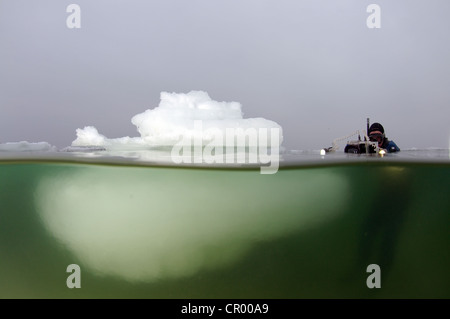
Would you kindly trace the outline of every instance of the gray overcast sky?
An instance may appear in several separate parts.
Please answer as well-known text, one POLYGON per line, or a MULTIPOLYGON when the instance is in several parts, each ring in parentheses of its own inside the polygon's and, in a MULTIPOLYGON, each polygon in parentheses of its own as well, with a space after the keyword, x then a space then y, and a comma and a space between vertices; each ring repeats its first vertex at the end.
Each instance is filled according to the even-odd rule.
POLYGON ((123 0, 36 0, 0 0, 0 142, 45 141, 58 147, 68 146, 76 137, 76 129, 91 125, 110 138, 139 135, 131 120, 134 115, 158 106, 160 91, 184 93, 194 90, 205 90, 213 100, 241 102, 245 118, 260 117, 276 121, 284 128, 284 146, 291 149, 318 149, 331 145, 332 140, 365 128, 366 118, 383 123, 387 135, 402 148, 449 147, 450 129, 450 1, 446 0, 123 0), (81 7, 81 29, 68 29, 66 7, 73 2, 81 7), (381 29, 369 29, 366 24, 368 4, 377 3, 381 9, 381 29))

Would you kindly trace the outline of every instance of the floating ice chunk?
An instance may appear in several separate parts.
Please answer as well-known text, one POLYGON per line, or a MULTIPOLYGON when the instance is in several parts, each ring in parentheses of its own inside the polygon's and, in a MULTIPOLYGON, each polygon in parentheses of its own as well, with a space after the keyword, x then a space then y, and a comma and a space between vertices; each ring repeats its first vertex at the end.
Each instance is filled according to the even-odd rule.
POLYGON ((212 100, 206 92, 200 91, 193 91, 184 94, 161 92, 161 102, 157 108, 135 115, 132 119, 132 123, 136 126, 144 141, 150 144, 168 145, 175 144, 183 139, 196 137, 201 139, 205 144, 212 139, 211 133, 214 129, 216 134, 226 135, 226 130, 235 129, 239 128, 244 130, 249 129, 273 128, 282 129, 277 123, 261 118, 256 118, 244 119, 240 103, 236 102, 219 102, 212 100), (200 120, 203 125, 196 125, 200 120))
POLYGON ((107 150, 104 147, 100 146, 71 146, 61 149, 61 152, 90 152, 103 151, 107 150))
POLYGON ((10 142, 2 144, 0 144, 0 151, 20 152, 27 151, 46 151, 44 152, 53 151, 57 151, 57 148, 46 142, 38 142, 34 143, 25 141, 20 141, 22 142, 10 142))
POLYGON ((136 115, 132 118, 132 122, 137 128, 142 138, 146 139, 151 142, 158 142, 158 140, 166 142, 173 140, 174 142, 178 141, 179 137, 194 129, 194 120, 211 121, 221 121, 238 120, 242 119, 241 105, 236 102, 219 102, 211 100, 206 92, 198 91, 192 91, 186 94, 180 94, 164 92, 160 93, 161 101, 158 107, 136 115))
POLYGON ((72 146, 103 146, 108 144, 107 141, 106 137, 98 133, 98 131, 95 127, 91 126, 87 126, 83 129, 76 129, 77 139, 72 142, 72 146))
POLYGON ((174 145, 182 141, 194 138, 200 139, 204 146, 214 138, 216 142, 222 139, 224 146, 229 140, 216 138, 219 134, 222 138, 233 129, 242 129, 238 133, 249 129, 256 130, 264 129, 268 130, 275 129, 279 131, 277 144, 281 145, 283 139, 281 126, 275 122, 261 118, 254 118, 244 119, 241 104, 237 102, 220 102, 212 100, 206 92, 200 91, 192 91, 188 93, 175 93, 161 92, 159 106, 153 109, 149 109, 132 117, 131 121, 136 127, 141 136, 132 138, 128 137, 109 139, 99 133, 95 127, 88 126, 83 129, 77 129, 77 139, 72 142, 72 146, 123 146, 131 144, 149 146, 167 146, 174 145))

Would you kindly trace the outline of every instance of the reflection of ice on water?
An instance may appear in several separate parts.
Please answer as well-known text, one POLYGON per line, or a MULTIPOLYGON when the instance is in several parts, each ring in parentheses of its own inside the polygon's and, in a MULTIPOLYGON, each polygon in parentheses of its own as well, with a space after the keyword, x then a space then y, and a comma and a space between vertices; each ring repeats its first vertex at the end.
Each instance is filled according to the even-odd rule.
POLYGON ((262 241, 270 241, 293 232, 312 227, 335 217, 346 200, 347 184, 344 178, 331 172, 324 173, 314 170, 294 170, 280 171, 274 175, 262 175, 253 170, 232 170, 148 168, 132 168, 88 166, 81 169, 70 169, 59 175, 48 176, 42 179, 37 187, 35 201, 45 227, 81 261, 80 266, 86 266, 99 274, 119 276, 128 280, 149 282, 161 279, 190 276, 202 270, 228 265, 237 261, 255 244, 262 241))

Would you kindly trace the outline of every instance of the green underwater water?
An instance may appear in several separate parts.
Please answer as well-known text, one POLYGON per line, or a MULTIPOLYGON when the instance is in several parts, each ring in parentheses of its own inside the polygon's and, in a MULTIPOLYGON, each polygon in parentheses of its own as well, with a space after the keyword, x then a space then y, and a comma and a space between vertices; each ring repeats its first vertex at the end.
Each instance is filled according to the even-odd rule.
POLYGON ((58 161, 0 161, 0 298, 307 298, 450 298, 450 165, 441 163, 373 161, 281 167, 277 173, 269 175, 260 174, 259 169, 115 165, 58 161), (372 274, 366 271, 369 264, 380 265, 381 288, 368 288, 366 280, 372 274), (79 266, 81 288, 69 288, 67 267, 73 263, 79 266))

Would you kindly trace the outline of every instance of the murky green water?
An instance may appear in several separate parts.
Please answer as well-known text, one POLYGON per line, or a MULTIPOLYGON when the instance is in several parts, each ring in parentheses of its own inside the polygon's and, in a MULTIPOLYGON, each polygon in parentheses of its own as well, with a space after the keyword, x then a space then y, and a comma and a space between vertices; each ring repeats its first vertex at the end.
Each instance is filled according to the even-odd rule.
POLYGON ((275 175, 260 174, 258 169, 191 168, 174 167, 109 165, 83 163, 11 161, 0 164, 0 298, 450 298, 450 164, 384 162, 369 162, 291 167, 282 167, 275 175), (380 265, 381 288, 368 288, 366 281, 371 274, 366 271, 369 264, 380 265), (67 288, 67 278, 77 273, 67 272, 67 267, 73 264, 80 266, 79 278, 70 277, 82 288, 67 288))

